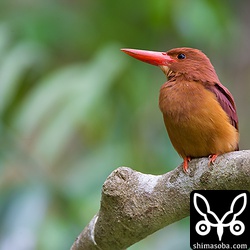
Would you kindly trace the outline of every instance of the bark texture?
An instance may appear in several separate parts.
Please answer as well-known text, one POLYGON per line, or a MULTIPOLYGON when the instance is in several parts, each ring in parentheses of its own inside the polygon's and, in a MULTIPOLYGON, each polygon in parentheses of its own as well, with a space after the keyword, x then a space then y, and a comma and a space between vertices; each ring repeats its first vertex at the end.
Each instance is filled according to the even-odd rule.
POLYGON ((71 248, 71 250, 122 250, 128 247, 160 229, 189 215, 190 192, 193 190, 210 189, 223 190, 237 189, 250 191, 250 150, 234 152, 222 155, 217 158, 214 165, 208 166, 208 158, 193 159, 189 164, 189 173, 185 174, 182 169, 181 165, 166 174, 156 176, 156 175, 145 174, 138 172, 126 167, 121 167, 113 171, 108 177, 103 185, 101 203, 99 212, 97 213, 77 238, 71 248))

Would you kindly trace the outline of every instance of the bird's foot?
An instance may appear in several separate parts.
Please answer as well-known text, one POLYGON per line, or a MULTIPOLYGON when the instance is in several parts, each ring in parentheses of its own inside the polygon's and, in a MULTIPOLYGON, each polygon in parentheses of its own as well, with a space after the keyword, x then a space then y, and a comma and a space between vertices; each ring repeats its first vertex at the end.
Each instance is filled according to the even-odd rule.
POLYGON ((187 172, 188 166, 188 162, 192 161, 191 160, 191 157, 185 157, 184 159, 183 166, 183 170, 186 174, 187 172))
POLYGON ((209 155, 209 161, 208 165, 209 167, 212 163, 213 165, 215 161, 218 156, 217 154, 211 154, 213 155, 209 155))

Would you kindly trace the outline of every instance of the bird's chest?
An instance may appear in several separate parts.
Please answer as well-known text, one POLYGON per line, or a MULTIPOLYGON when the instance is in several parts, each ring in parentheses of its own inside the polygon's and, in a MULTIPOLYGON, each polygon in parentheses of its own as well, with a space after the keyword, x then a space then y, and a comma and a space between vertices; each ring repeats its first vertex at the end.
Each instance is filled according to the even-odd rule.
POLYGON ((193 116, 205 115, 202 113, 207 112, 206 106, 209 104, 207 98, 206 94, 207 90, 199 83, 193 82, 185 82, 181 83, 177 83, 171 84, 167 83, 163 85, 160 91, 159 102, 159 106, 165 118, 169 119, 173 122, 180 122, 191 121, 193 116))

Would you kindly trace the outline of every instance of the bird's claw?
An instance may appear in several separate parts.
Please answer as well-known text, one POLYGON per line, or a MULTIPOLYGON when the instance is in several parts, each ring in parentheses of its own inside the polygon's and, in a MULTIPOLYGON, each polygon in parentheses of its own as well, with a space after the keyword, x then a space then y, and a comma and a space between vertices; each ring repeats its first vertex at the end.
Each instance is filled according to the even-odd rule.
POLYGON ((185 157, 184 160, 183 165, 183 169, 184 173, 187 173, 188 168, 188 164, 191 160, 191 157, 185 157))
POLYGON ((218 156, 217 154, 213 154, 209 155, 209 161, 208 166, 210 166, 212 164, 213 165, 215 161, 218 156))

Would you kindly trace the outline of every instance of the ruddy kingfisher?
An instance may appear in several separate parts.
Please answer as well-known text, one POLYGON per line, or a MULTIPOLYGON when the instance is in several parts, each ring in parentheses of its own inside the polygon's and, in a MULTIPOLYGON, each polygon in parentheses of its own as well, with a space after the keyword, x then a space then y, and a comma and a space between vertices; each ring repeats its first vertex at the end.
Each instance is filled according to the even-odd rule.
POLYGON ((213 66, 208 58, 204 53, 197 49, 189 48, 175 48, 165 52, 160 52, 132 49, 121 49, 122 51, 135 58, 144 62, 154 65, 159 66, 169 80, 160 87, 159 106, 162 113, 167 132, 174 148, 183 159, 183 169, 186 173, 188 169, 188 162, 193 158, 205 157, 210 156, 209 164, 214 163, 218 155, 229 152, 239 150, 238 142, 239 144, 238 120, 235 103, 232 95, 226 87, 222 85, 217 75, 213 66))

